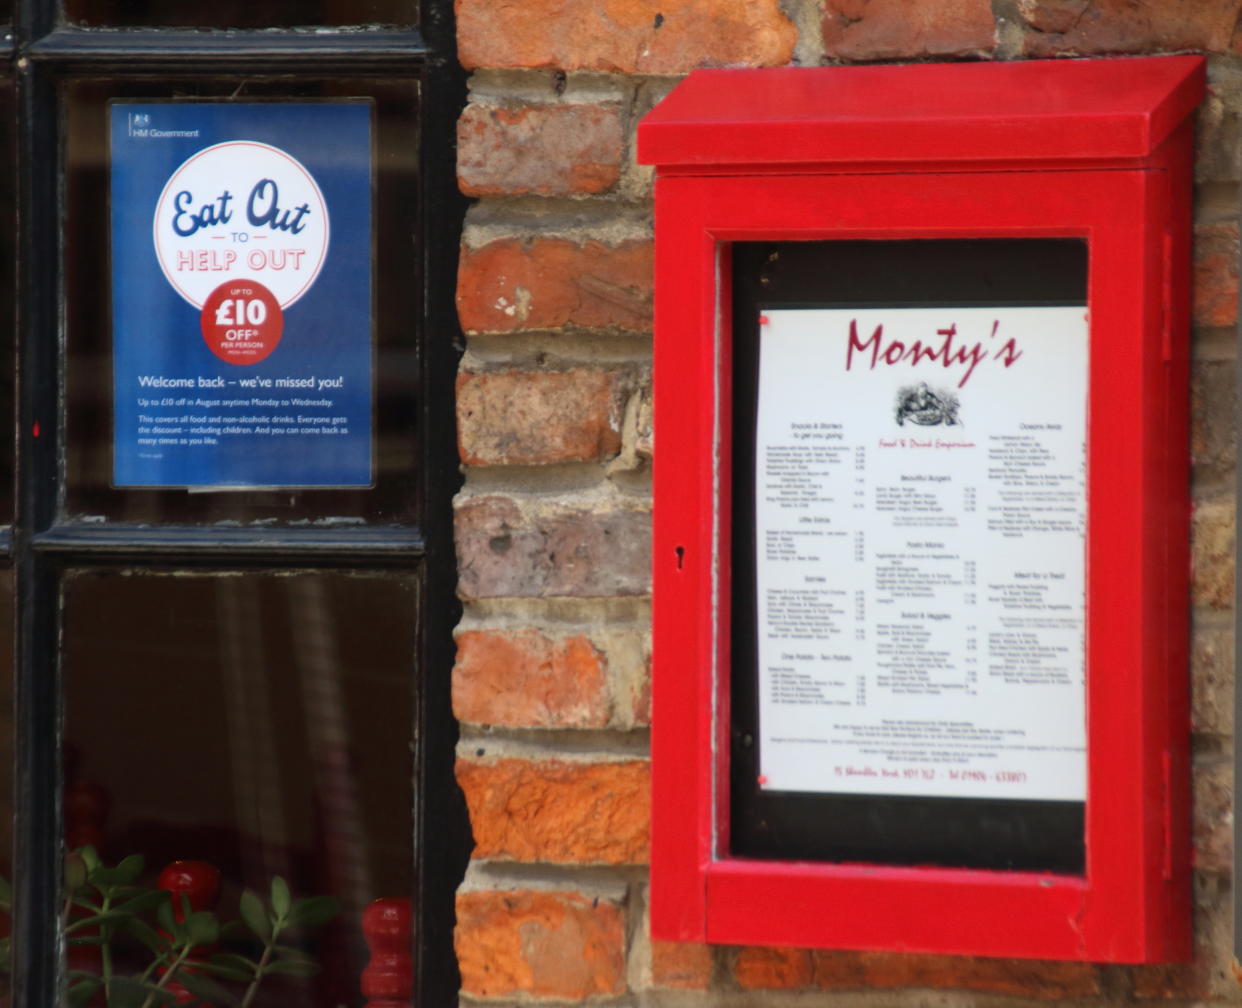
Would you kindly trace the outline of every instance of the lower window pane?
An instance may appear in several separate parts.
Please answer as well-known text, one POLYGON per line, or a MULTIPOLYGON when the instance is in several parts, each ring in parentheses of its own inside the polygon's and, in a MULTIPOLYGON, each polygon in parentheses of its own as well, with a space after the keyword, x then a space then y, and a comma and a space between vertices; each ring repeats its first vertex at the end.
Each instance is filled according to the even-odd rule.
POLYGON ((213 982, 244 998, 253 962, 285 962, 261 979, 251 1005, 317 1008, 359 1003, 359 975, 368 958, 359 923, 363 909, 375 898, 409 896, 413 864, 411 812, 415 579, 332 573, 114 573, 71 574, 64 585, 65 825, 67 851, 66 881, 79 903, 67 915, 69 987, 85 997, 106 970, 121 984, 182 985, 195 995, 213 982), (186 950, 177 939, 188 925, 169 928, 156 906, 123 905, 151 890, 180 886, 225 926, 217 937, 207 916, 192 918, 199 943, 170 977, 166 963, 186 950), (281 881, 288 884, 297 916, 321 917, 335 904, 341 909, 327 923, 284 929, 268 943, 248 889, 261 899, 264 918, 285 907, 281 881), (204 863, 183 870, 179 884, 160 871, 175 861, 204 863), (121 917, 90 920, 107 897, 121 917), (219 872, 219 896, 211 899, 214 872, 219 872))

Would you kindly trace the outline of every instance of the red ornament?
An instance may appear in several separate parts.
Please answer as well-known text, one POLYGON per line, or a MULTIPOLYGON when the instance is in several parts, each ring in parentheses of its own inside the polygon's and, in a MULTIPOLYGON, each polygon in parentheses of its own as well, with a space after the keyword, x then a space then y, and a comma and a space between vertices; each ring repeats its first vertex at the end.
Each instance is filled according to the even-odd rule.
POLYGON ((410 945, 412 908, 410 899, 394 898, 375 899, 364 911, 362 917, 362 931, 371 953, 371 959, 361 974, 361 991, 369 999, 363 1008, 411 1008, 413 979, 410 945))

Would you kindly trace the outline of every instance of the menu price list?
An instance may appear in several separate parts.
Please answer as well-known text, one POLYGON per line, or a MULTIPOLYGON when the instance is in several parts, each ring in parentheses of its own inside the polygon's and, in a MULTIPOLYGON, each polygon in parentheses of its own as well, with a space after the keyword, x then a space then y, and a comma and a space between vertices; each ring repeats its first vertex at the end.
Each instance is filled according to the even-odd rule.
POLYGON ((760 365, 755 477, 761 788, 780 791, 1082 801, 1085 795, 1084 650, 1086 318, 1080 307, 864 309, 764 309, 760 321, 760 365))

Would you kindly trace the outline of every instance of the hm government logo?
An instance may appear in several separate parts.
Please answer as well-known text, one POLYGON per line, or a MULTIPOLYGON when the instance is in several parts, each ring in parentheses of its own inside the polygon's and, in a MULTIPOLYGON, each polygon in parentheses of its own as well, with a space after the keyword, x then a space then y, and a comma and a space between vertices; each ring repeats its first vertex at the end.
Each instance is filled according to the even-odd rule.
POLYGON ((168 130, 156 128, 152 125, 150 113, 129 113, 127 117, 127 133, 130 138, 137 139, 194 138, 199 137, 199 130, 168 130))

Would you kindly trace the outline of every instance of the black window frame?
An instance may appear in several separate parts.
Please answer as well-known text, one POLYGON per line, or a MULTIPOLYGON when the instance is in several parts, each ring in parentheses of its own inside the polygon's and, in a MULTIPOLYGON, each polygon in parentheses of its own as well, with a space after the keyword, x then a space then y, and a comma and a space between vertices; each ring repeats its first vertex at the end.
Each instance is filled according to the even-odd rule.
POLYGON ((457 191, 453 142, 456 120, 465 101, 465 75, 457 64, 452 0, 421 0, 418 29, 222 30, 84 28, 61 23, 59 0, 17 0, 13 24, 0 42, 16 92, 13 175, 17 209, 13 324, 16 374, 15 523, 0 529, 0 565, 15 571, 15 762, 13 1006, 43 1008, 60 1003, 63 983, 58 927, 61 876, 60 631, 59 595, 62 578, 70 570, 115 569, 118 565, 230 570, 384 569, 416 573, 420 580, 416 674, 414 816, 414 1002, 423 1005, 455 1004, 460 981, 452 945, 453 901, 469 855, 469 826, 452 771, 457 732, 451 712, 452 629, 459 617, 450 502, 461 481, 456 460, 452 387, 462 343, 454 303, 458 246, 465 201, 457 191), (419 225, 410 245, 421 259, 422 305, 417 337, 421 362, 417 384, 419 480, 418 526, 258 528, 77 523, 57 510, 63 495, 64 312, 63 251, 63 152, 58 84, 74 77, 103 75, 168 80, 234 73, 400 78, 418 82, 420 143, 419 225))

